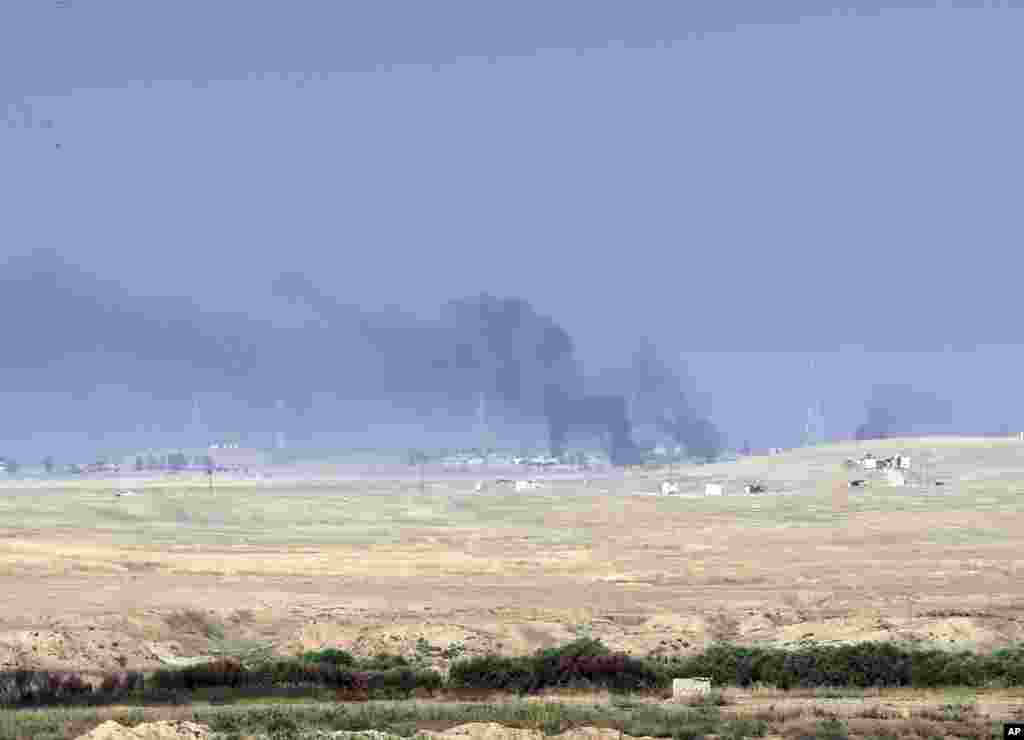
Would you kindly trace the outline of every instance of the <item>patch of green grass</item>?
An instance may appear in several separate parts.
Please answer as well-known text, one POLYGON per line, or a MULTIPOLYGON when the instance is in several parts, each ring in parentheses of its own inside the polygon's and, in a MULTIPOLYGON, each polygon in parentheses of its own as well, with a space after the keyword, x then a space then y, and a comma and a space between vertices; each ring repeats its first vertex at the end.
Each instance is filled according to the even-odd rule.
POLYGON ((833 716, 818 723, 816 736, 817 740, 848 740, 849 736, 849 732, 846 723, 833 716))
MULTIPOLYGON (((193 706, 184 717, 211 727, 214 731, 241 736, 259 734, 274 738, 300 737, 306 730, 358 730, 375 729, 411 737, 419 723, 427 721, 460 724, 471 722, 497 722, 508 726, 537 729, 551 735, 581 725, 611 726, 628 734, 662 737, 698 738, 724 727, 714 707, 707 711, 683 711, 648 705, 639 706, 628 712, 606 707, 514 700, 496 704, 453 704, 374 702, 353 705, 337 704, 298 704, 276 703, 272 705, 221 707, 193 706)), ((0 715, 0 740, 21 740, 28 737, 43 740, 63 740, 83 734, 103 721, 96 709, 15 711, 0 715)), ((168 717, 156 708, 141 710, 123 720, 123 724, 136 724, 144 718, 148 721, 168 717)))
POLYGON ((247 665, 272 659, 275 654, 274 648, 265 642, 253 640, 231 639, 226 639, 222 637, 211 637, 212 645, 205 651, 210 655, 223 658, 235 658, 247 665))
MULTIPOLYGON (((139 707, 126 714, 116 714, 118 721, 129 726, 158 719, 183 718, 208 726, 225 740, 253 735, 278 740, 301 738, 314 729, 323 731, 375 729, 410 738, 423 723, 452 726, 472 722, 496 722, 505 726, 539 730, 547 734, 556 734, 572 728, 586 725, 610 728, 630 735, 692 740, 714 735, 726 740, 762 737, 769 733, 794 738, 845 740, 851 735, 845 722, 829 714, 805 728, 798 710, 762 713, 747 717, 723 716, 715 701, 695 707, 634 702, 624 698, 618 705, 567 704, 554 701, 510 700, 492 703, 374 701, 354 704, 322 703, 289 703, 278 700, 256 706, 196 706, 185 708, 139 707)), ((19 710, 0 713, 0 740, 70 740, 84 734, 112 715, 93 708, 73 709, 19 710)), ((917 719, 916 724, 879 722, 870 731, 880 738, 916 736, 924 738, 943 730, 946 736, 988 737, 977 732, 982 726, 945 718, 933 722, 917 719), (960 729, 974 732, 964 736, 960 729)))

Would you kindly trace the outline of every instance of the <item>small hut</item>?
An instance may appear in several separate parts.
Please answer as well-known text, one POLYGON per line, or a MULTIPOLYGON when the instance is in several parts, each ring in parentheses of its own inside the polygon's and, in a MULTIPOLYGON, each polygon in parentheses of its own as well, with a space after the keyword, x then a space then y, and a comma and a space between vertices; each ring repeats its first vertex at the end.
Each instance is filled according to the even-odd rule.
POLYGON ((216 471, 245 472, 262 468, 267 465, 267 456, 263 451, 249 448, 222 446, 214 446, 209 448, 207 453, 216 471))

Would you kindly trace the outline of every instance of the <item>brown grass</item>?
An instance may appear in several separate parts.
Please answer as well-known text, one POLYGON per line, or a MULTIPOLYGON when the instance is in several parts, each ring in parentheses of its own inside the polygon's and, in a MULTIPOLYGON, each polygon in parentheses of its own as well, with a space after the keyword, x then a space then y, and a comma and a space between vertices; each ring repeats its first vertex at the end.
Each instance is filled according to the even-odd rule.
POLYGON ((169 628, 176 633, 200 635, 209 638, 222 638, 224 634, 223 628, 213 616, 196 609, 187 609, 172 613, 164 618, 169 628))
POLYGON ((683 481, 710 474, 727 481, 763 480, 770 490, 795 491, 794 495, 747 497, 694 498, 630 496, 665 474, 641 471, 599 486, 615 492, 602 495, 576 481, 551 480, 545 490, 529 494, 472 493, 473 477, 446 480, 420 494, 414 483, 383 472, 372 478, 230 482, 210 494, 203 480, 0 482, 0 591, 0 664, 9 644, 32 654, 21 633, 44 625, 69 637, 68 666, 94 660, 83 645, 100 622, 131 608, 140 612, 126 641, 143 657, 153 642, 188 637, 186 649, 202 652, 220 629, 228 640, 263 640, 283 651, 336 645, 364 653, 383 649, 411 656, 420 635, 441 646, 465 641, 468 656, 494 649, 521 653, 587 633, 632 654, 686 655, 716 639, 775 645, 811 636, 818 641, 919 638, 944 647, 985 649, 1024 640, 1024 580, 1014 576, 1024 548, 1024 517, 1013 475, 1024 473, 1019 446, 1011 441, 943 439, 832 445, 766 458, 675 470, 683 481), (834 484, 843 459, 871 450, 880 455, 898 451, 931 458, 951 478, 972 476, 968 486, 950 486, 941 496, 917 488, 851 490, 838 500, 834 484), (114 500, 113 487, 132 487, 141 495, 114 500), (203 603, 202 619, 186 614, 203 603))

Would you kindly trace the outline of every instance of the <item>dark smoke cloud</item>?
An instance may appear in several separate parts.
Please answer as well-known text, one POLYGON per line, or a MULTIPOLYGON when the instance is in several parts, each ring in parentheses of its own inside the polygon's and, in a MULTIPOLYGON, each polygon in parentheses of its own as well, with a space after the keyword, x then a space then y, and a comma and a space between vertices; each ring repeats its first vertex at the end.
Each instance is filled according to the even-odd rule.
POLYGON ((693 392, 681 376, 664 362, 651 342, 645 339, 634 354, 630 374, 630 383, 634 396, 633 420, 647 417, 663 432, 669 435, 677 445, 683 446, 689 455, 702 458, 713 458, 721 453, 724 443, 722 435, 716 426, 693 406, 693 392))
MULTIPOLYGON (((68 390, 68 385, 111 384, 168 399, 189 399, 197 391, 225 392, 255 408, 273 408, 280 401, 300 414, 310 410, 318 393, 349 399, 400 401, 432 398, 436 409, 483 397, 524 416, 546 420, 552 453, 561 455, 573 433, 602 436, 614 464, 632 464, 639 460, 624 388, 618 393, 595 395, 587 391, 572 338, 565 329, 521 299, 482 295, 450 301, 434 319, 416 318, 394 310, 373 313, 338 301, 301 274, 282 274, 269 290, 305 317, 285 328, 241 314, 209 313, 187 299, 133 295, 129 286, 88 273, 48 250, 7 261, 0 283, 0 307, 7 316, 32 316, 31 331, 20 333, 18 349, 6 353, 5 366, 43 369, 81 354, 91 362, 40 376, 38 390, 68 390)), ((643 398, 657 398, 665 430, 697 454, 710 454, 715 448, 713 428, 690 410, 678 378, 650 363, 630 379, 643 398)))
POLYGON ((909 385, 899 384, 880 384, 873 387, 871 395, 866 404, 866 421, 857 428, 855 435, 857 440, 879 439, 912 434, 917 425, 948 424, 953 420, 952 402, 940 398, 933 393, 917 389, 909 385))
POLYGON ((386 327, 378 320, 356 319, 353 309, 342 306, 314 286, 306 276, 291 274, 282 276, 275 284, 276 293, 304 303, 329 321, 336 320, 350 328, 357 325, 360 336, 399 373, 389 378, 389 390, 397 392, 409 389, 410 371, 416 379, 417 390, 443 393, 450 399, 465 400, 482 395, 528 415, 543 417, 547 422, 552 455, 562 455, 572 430, 603 433, 613 464, 633 464, 640 458, 632 437, 623 396, 596 396, 585 393, 574 345, 569 333, 550 318, 537 313, 529 303, 519 298, 499 298, 485 294, 451 301, 444 308, 439 322, 413 324, 409 318, 386 327))
MULTIPOLYGON (((255 360, 250 340, 257 338, 258 325, 236 316, 207 314, 186 299, 132 296, 121 284, 92 275, 63 259, 53 250, 41 250, 6 261, 0 281, 0 308, 7 320, 18 324, 17 342, 10 344, 2 362, 6 368, 43 369, 55 361, 78 355, 99 353, 159 362, 177 362, 185 359, 197 370, 214 372, 232 381, 244 377, 255 360)), ((122 382, 134 383, 129 372, 122 382)))

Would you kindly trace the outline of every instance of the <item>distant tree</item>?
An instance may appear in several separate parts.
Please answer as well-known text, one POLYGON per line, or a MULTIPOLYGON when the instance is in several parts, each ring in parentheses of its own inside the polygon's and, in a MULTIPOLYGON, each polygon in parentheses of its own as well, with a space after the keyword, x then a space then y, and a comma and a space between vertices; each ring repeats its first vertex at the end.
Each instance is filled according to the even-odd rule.
POLYGON ((159 458, 153 454, 149 454, 146 459, 146 465, 147 469, 153 469, 157 468, 160 464, 159 458))
POLYGON ((51 456, 46 456, 42 462, 44 469, 47 474, 52 474, 56 468, 55 459, 51 456))
POLYGON ((179 452, 169 454, 167 460, 168 466, 175 470, 181 470, 187 467, 188 463, 187 457, 184 453, 179 451, 179 452))
POLYGON ((429 458, 423 451, 414 449, 408 451, 407 459, 408 465, 418 467, 419 477, 419 487, 422 492, 424 488, 425 483, 424 478, 424 465, 428 462, 429 458))
POLYGON ((20 465, 14 460, 10 458, 4 458, 3 462, 5 470, 9 474, 14 474, 18 472, 20 465))
POLYGON ((428 456, 423 451, 416 449, 412 449, 408 451, 406 458, 407 464, 411 466, 420 466, 424 464, 428 461, 428 456))
POLYGON ((146 467, 146 463, 145 459, 141 456, 136 456, 135 463, 134 467, 136 471, 143 471, 146 467))

